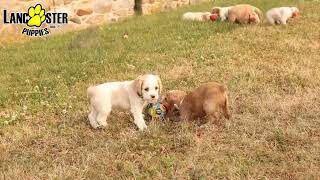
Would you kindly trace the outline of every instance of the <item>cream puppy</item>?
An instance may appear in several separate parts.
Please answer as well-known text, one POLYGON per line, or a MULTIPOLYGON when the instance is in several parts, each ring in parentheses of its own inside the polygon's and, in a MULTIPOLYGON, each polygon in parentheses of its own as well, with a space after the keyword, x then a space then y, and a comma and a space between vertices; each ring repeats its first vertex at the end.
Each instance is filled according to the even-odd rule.
POLYGON ((224 21, 228 19, 228 14, 229 10, 233 7, 231 6, 227 7, 213 7, 212 12, 210 13, 214 14, 218 14, 218 15, 220 19, 220 21, 224 21))
POLYGON ((102 84, 95 86, 89 87, 87 91, 90 102, 91 111, 88 116, 90 124, 93 128, 104 127, 107 125, 107 118, 112 110, 129 110, 133 114, 134 122, 140 130, 144 130, 147 127, 143 118, 143 106, 145 102, 151 103, 149 102, 155 103, 158 99, 160 95, 162 86, 159 76, 151 74, 145 74, 147 75, 140 76, 136 79, 131 81, 126 81, 110 82, 102 84))
POLYGON ((211 13, 209 12, 186 12, 188 13, 184 13, 182 19, 184 20, 199 21, 205 21, 210 20, 211 13))
POLYGON ((266 15, 268 20, 270 24, 275 25, 281 24, 286 25, 288 20, 288 19, 293 18, 299 15, 299 11, 298 8, 294 7, 280 7, 278 8, 273 8, 268 11, 267 11, 266 15))

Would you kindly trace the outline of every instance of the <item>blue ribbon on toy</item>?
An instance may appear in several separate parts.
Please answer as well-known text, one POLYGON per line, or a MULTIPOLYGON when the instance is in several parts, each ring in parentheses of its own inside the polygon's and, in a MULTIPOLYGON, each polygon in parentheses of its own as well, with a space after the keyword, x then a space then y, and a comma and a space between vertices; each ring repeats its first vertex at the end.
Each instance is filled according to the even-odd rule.
POLYGON ((149 116, 153 119, 154 118, 159 118, 161 120, 165 120, 166 110, 166 109, 161 103, 161 98, 159 98, 155 104, 151 103, 150 103, 145 106, 144 111, 145 115, 149 116))
POLYGON ((161 120, 165 120, 165 117, 166 111, 163 111, 161 108, 161 106, 160 99, 159 99, 156 105, 156 109, 155 109, 158 116, 159 114, 159 116, 161 120))

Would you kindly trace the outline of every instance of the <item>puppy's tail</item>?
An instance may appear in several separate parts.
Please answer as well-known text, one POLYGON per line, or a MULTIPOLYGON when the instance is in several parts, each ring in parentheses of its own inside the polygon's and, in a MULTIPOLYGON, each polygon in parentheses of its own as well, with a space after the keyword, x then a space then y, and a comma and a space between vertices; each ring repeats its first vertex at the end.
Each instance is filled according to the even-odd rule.
POLYGON ((95 87, 94 86, 90 86, 87 90, 87 94, 90 99, 94 94, 95 90, 95 87))
POLYGON ((225 98, 225 102, 223 108, 222 107, 224 117, 227 119, 230 119, 231 115, 229 108, 229 101, 227 88, 225 85, 224 88, 225 91, 224 92, 225 98))
POLYGON ((190 12, 186 12, 188 13, 184 13, 182 17, 183 20, 193 20, 192 15, 192 13, 190 12))

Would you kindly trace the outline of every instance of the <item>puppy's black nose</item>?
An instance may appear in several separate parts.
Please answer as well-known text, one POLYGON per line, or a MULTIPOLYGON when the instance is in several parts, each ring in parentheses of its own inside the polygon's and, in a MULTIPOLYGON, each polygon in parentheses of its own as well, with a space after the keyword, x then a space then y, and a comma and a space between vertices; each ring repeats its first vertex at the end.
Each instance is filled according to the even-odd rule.
POLYGON ((155 97, 155 95, 151 95, 151 98, 154 99, 155 97))

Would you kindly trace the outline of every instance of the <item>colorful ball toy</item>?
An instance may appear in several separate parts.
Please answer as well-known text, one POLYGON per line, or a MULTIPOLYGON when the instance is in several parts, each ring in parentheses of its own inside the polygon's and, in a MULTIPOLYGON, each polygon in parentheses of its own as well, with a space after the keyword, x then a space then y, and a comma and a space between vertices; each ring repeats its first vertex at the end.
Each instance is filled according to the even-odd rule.
POLYGON ((144 112, 145 118, 146 119, 156 120, 157 119, 161 120, 165 120, 166 110, 165 106, 160 103, 160 101, 159 100, 156 104, 150 103, 146 105, 143 112, 144 112))

